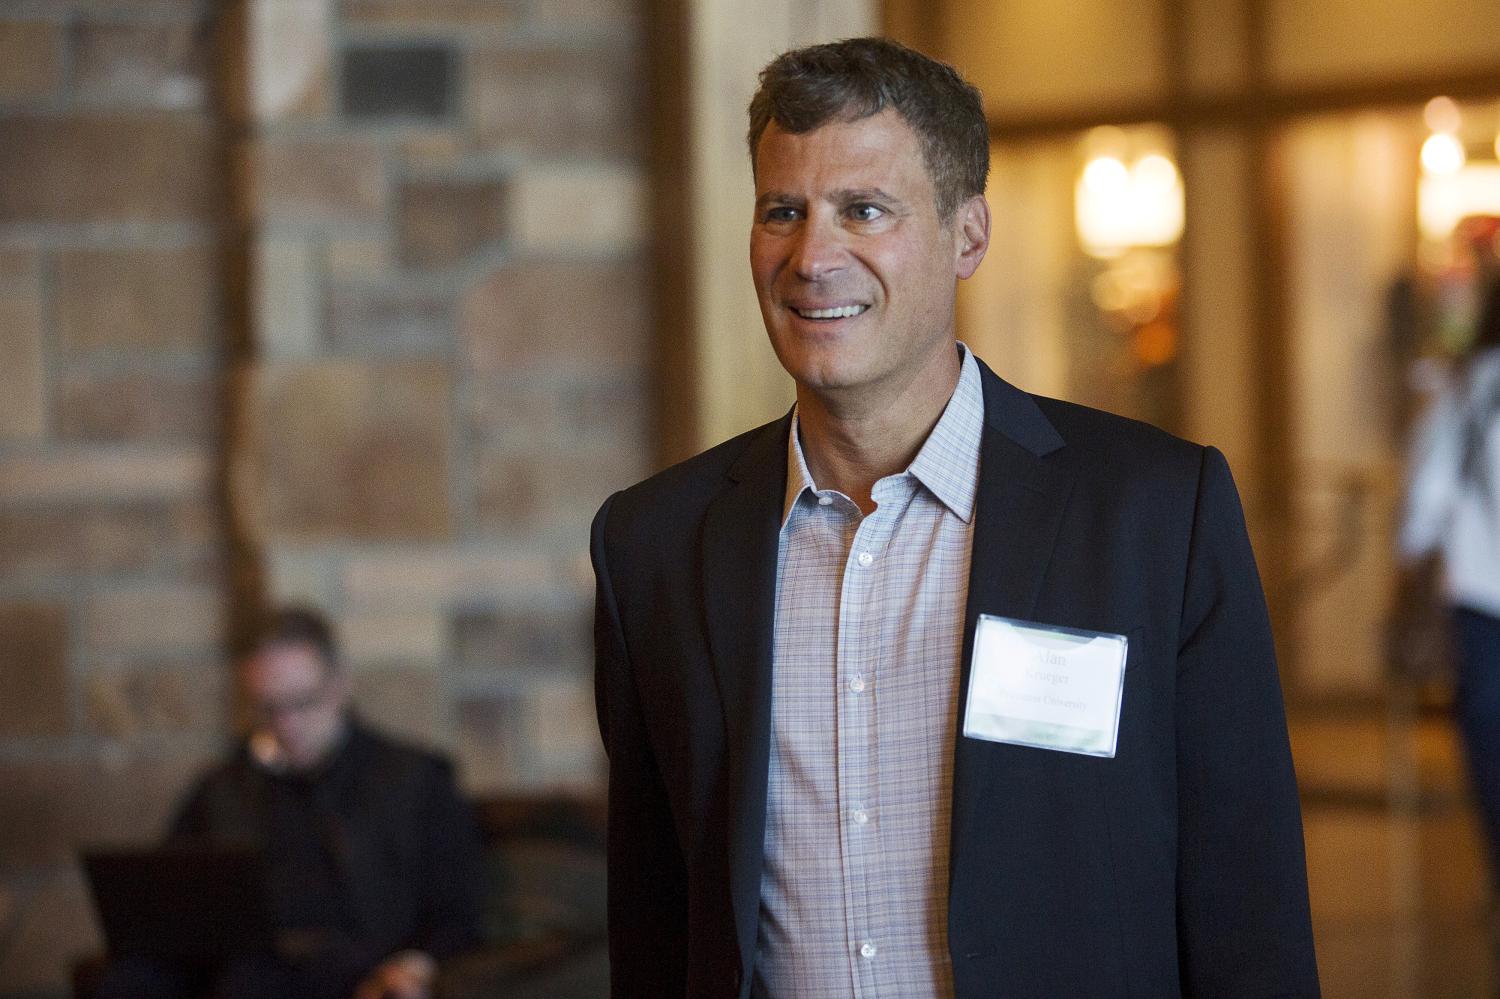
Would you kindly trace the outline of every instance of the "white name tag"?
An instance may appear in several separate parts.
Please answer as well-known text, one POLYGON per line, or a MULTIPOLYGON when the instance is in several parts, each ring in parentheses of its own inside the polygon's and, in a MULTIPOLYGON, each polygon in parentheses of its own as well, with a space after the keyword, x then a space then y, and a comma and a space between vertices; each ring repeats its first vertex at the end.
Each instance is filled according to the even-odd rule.
POLYGON ((1115 756, 1128 643, 1125 636, 1048 626, 982 614, 977 623, 963 729, 965 737, 1105 757, 1115 756))

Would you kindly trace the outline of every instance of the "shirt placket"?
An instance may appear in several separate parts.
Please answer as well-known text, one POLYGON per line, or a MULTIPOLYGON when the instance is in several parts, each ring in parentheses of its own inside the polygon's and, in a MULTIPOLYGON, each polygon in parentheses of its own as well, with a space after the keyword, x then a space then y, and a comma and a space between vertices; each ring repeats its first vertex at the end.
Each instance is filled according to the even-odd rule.
POLYGON ((880 999, 894 983, 881 972, 881 932, 886 925, 878 886, 880 854, 878 823, 878 725, 876 692, 880 677, 879 619, 870 610, 878 592, 893 514, 883 506, 857 523, 844 563, 839 608, 837 650, 837 758, 839 821, 846 911, 849 915, 849 951, 855 995, 861 999, 880 999))

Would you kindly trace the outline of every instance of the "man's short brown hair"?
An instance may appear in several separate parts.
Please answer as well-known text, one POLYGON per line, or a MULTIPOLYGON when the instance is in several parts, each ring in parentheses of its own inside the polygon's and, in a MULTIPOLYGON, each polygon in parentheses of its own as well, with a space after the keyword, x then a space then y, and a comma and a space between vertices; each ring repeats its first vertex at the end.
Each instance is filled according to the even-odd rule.
POLYGON ((799 135, 833 121, 856 121, 892 107, 918 135, 925 166, 935 187, 938 216, 947 222, 962 202, 984 192, 989 166, 989 132, 979 92, 948 65, 887 39, 865 36, 783 52, 760 72, 760 84, 750 104, 748 141, 753 169, 759 140, 772 120, 784 131, 799 135))
POLYGON ((250 651, 254 654, 276 645, 306 645, 315 651, 329 673, 337 671, 342 665, 335 634, 326 616, 314 608, 296 605, 271 609, 259 619, 252 637, 250 651))

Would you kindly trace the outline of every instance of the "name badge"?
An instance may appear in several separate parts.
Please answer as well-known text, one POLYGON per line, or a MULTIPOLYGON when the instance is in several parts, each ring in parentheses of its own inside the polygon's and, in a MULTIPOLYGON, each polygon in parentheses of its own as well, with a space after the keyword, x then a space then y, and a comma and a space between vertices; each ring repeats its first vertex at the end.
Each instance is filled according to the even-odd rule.
POLYGON ((963 728, 964 736, 998 742, 1111 758, 1115 757, 1128 641, 1121 635, 1050 626, 981 614, 977 624, 963 728))

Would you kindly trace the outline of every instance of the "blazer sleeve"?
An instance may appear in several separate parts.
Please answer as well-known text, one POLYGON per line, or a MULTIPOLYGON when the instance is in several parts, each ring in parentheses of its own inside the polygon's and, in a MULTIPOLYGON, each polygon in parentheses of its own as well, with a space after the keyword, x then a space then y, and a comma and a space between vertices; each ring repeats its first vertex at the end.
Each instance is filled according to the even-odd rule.
POLYGON ((616 999, 667 999, 686 995, 688 940, 687 875, 666 789, 647 731, 611 576, 605 533, 613 496, 596 515, 592 528, 591 555, 596 578, 595 633, 595 686, 598 721, 608 759, 607 905, 612 997, 616 999))
POLYGON ((1184 996, 1212 999, 1318 996, 1319 991, 1310 918, 1301 815, 1269 619, 1237 492, 1223 455, 1211 447, 1203 452, 1189 553, 1181 624, 1176 696, 1179 825, 1178 878, 1179 960, 1184 996))

